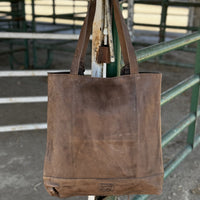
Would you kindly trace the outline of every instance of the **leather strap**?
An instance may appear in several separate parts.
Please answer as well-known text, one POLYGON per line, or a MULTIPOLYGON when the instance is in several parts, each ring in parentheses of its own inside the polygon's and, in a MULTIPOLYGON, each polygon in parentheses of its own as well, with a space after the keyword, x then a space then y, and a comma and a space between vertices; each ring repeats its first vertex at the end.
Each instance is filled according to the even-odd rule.
POLYGON ((84 60, 86 53, 87 47, 89 42, 89 38, 92 30, 92 26, 94 18, 96 6, 96 0, 90 0, 89 6, 86 18, 85 17, 84 23, 81 30, 77 46, 75 52, 73 60, 71 65, 71 69, 70 74, 78 74, 80 65, 84 66, 84 60))
MULTIPOLYGON (((125 65, 129 67, 130 69, 130 74, 134 74, 138 73, 138 66, 134 49, 132 45, 129 33, 120 9, 118 0, 111 0, 114 10, 114 14, 118 33, 123 56, 125 65)), ((84 22, 80 35, 77 46, 72 63, 71 68, 71 72, 69 73, 73 74, 78 75, 80 65, 84 67, 84 60, 89 40, 90 34, 92 30, 92 26, 94 18, 96 6, 96 0, 90 0, 90 2, 86 18, 85 18, 84 22)))
POLYGON ((133 74, 138 73, 138 66, 134 48, 132 44, 128 30, 127 25, 126 25, 121 12, 118 0, 112 0, 112 2, 114 9, 114 15, 118 33, 119 38, 121 47, 121 49, 125 65, 130 67, 130 74, 133 74))

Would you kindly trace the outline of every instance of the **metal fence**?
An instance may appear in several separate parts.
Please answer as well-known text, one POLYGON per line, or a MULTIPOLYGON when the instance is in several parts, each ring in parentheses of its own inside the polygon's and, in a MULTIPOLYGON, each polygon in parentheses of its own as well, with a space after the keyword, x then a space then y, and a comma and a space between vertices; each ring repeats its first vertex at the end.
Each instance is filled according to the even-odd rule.
MULTIPOLYGON (((194 70, 194 75, 179 83, 173 87, 162 93, 161 100, 161 106, 167 103, 180 94, 189 89, 192 89, 192 96, 190 109, 190 113, 187 115, 173 127, 162 136, 162 146, 164 147, 178 135, 186 128, 188 127, 188 131, 187 144, 176 156, 165 165, 165 172, 164 177, 166 178, 181 162, 200 142, 200 136, 196 132, 196 123, 197 119, 200 115, 200 109, 198 106, 199 93, 200 73, 200 32, 197 32, 168 42, 164 42, 136 51, 137 58, 138 62, 142 62, 149 59, 166 53, 192 43, 197 42, 197 47, 196 60, 194 70)), ((35 124, 13 125, 7 126, 0 126, 0 132, 11 132, 20 131, 39 130, 48 128, 46 122, 35 124)), ((0 98, 0 104, 23 103, 46 102, 49 100, 46 96, 40 96, 38 97, 20 97, 0 98)), ((10 77, 47 76, 47 71, 0 71, 0 77, 10 77)), ((147 199, 149 195, 139 195, 133 198, 136 200, 147 199)), ((89 74, 92 72, 88 69, 85 74, 89 74)), ((50 35, 47 34, 47 38, 50 38, 50 35)), ((37 39, 41 39, 38 34, 37 39)), ((18 38, 16 35, 12 37, 18 38)), ((30 33, 29 37, 31 37, 30 33)), ((28 38, 27 34, 26 38, 28 38)))
MULTIPOLYGON (((42 0, 29 0, 31 1, 19 0, 12 1, 10 0, 0 0, 0 31, 13 32, 55 33, 79 34, 81 24, 82 24, 87 8, 88 2, 87 0, 48 0, 50 1, 42 0)), ((174 30, 183 31, 196 31, 199 27, 191 26, 187 23, 189 16, 189 9, 191 8, 200 7, 200 3, 187 1, 155 0, 134 0, 133 2, 130 0, 122 1, 124 10, 123 12, 129 26, 130 34, 132 29, 138 29, 138 27, 144 31, 146 31, 150 28, 155 30, 156 40, 152 39, 155 43, 165 41, 166 33, 171 30, 173 32, 174 30), (172 25, 167 20, 175 17, 184 18, 184 24, 178 22, 172 25), (174 7, 177 9, 186 9, 186 11, 180 13, 168 12, 174 7), (146 10, 134 9, 134 7, 137 8, 140 6, 145 6, 146 10), (148 19, 153 17, 150 23, 142 21, 148 19), (147 6, 154 6, 154 12, 152 13, 152 8, 147 6)), ((9 40, 7 43, 7 49, 0 52, 0 55, 9 54, 9 61, 11 69, 15 69, 15 66, 23 65, 25 69, 32 67, 35 69, 42 68, 50 68, 52 64, 54 51, 73 51, 72 47, 68 46, 63 48, 61 45, 70 41, 62 41, 62 42, 54 40, 53 44, 47 44, 40 40, 23 40, 19 41, 13 40, 9 40), (38 60, 38 51, 42 49, 46 51, 46 60, 41 64, 38 60), (24 60, 19 61, 15 56, 17 52, 24 52, 24 60)), ((160 58, 158 61, 166 64, 185 65, 181 63, 172 63, 160 58)), ((1 40, 0 42, 5 42, 5 40, 1 40)), ((188 48, 183 49, 188 51, 188 48)), ((146 41, 144 42, 147 46, 146 41)))
MULTIPOLYGON (((48 0, 50 1, 42 0, 32 0, 28 1, 24 0, 0 0, 0 31, 16 33, 14 32, 51 33, 56 33, 75 34, 79 34, 82 23, 86 13, 88 2, 87 0, 66 0, 48 0)), ((22 40, 18 41, 14 40, 4 41, 6 40, 1 40, 4 44, 0 55, 9 55, 9 61, 11 69, 15 69, 15 66, 23 65, 25 69, 29 69, 32 65, 34 69, 43 68, 49 68, 52 63, 52 51, 59 48, 65 43, 69 43, 69 40, 64 40, 61 42, 54 40, 53 44, 47 44, 42 41, 35 40, 31 41, 27 40, 22 40), (44 63, 39 65, 38 58, 38 50, 42 50, 41 49, 45 50, 47 55, 44 63), (21 51, 24 55, 24 60, 19 60, 15 54, 21 51), (32 53, 32 56, 29 55, 32 53)), ((70 47, 63 49, 70 51, 70 47)))

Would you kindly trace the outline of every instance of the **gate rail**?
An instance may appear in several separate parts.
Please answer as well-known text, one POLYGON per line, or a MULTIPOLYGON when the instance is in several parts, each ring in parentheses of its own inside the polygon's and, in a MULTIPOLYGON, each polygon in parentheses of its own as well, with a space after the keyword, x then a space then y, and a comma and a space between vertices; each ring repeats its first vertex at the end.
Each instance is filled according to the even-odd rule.
MULTIPOLYGON (((164 178, 166 178, 185 158, 200 142, 200 135, 196 135, 196 122, 200 114, 200 108, 198 108, 199 91, 200 75, 200 31, 168 42, 164 42, 136 51, 136 54, 138 62, 142 62, 151 58, 155 57, 184 46, 192 43, 197 42, 197 47, 196 60, 194 68, 194 75, 184 80, 173 87, 162 93, 161 100, 161 106, 168 102, 177 96, 189 89, 192 88, 192 93, 190 113, 187 115, 173 127, 162 136, 162 147, 164 147, 178 135, 186 128, 189 127, 188 130, 187 145, 171 160, 165 165, 165 169, 164 178)), ((32 130, 47 129, 47 123, 40 123, 38 124, 28 124, 20 125, 4 126, 0 126, 0 132, 4 132, 23 131, 32 130)), ((41 70, 35 71, 0 71, 0 77, 12 77, 43 76, 47 76, 48 72, 53 72, 51 71, 41 70)), ((42 96, 38 97, 22 97, 0 98, 0 104, 19 103, 47 102, 48 100, 46 96, 42 96)), ((133 198, 133 200, 144 200, 148 198, 148 195, 138 195, 133 198)), ((87 69, 85 74, 89 74, 92 72, 87 69)), ((39 40, 43 38, 38 37, 39 40)), ((1 32, 0 37, 1 39, 1 32)))

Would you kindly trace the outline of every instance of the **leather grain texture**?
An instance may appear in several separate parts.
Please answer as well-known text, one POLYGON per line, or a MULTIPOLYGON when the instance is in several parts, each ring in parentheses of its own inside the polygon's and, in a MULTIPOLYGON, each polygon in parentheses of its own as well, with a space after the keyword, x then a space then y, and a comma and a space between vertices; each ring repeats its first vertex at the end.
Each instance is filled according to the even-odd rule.
POLYGON ((107 79, 61 74, 49 74, 48 81, 48 131, 47 146, 44 170, 44 177, 45 185, 49 188, 55 187, 60 197, 64 197, 74 195, 87 195, 92 194, 98 195, 102 194, 106 195, 139 194, 143 193, 150 194, 157 194, 161 193, 162 187, 162 180, 163 174, 160 129, 160 102, 161 80, 161 74, 142 73, 135 75, 128 75, 115 78, 107 78, 107 79))
POLYGON ((102 46, 104 45, 100 46, 98 51, 97 54, 97 60, 96 58, 97 63, 110 63, 110 51, 109 46, 102 46))
POLYGON ((80 195, 96 195, 100 196, 134 194, 159 194, 162 192, 163 170, 161 140, 161 126, 160 107, 161 85, 161 73, 138 73, 138 68, 136 60, 131 61, 130 55, 135 59, 135 54, 129 38, 127 29, 122 18, 117 0, 112 0, 116 18, 119 22, 118 31, 126 66, 129 70, 130 74, 111 78, 97 78, 78 75, 79 71, 79 67, 83 65, 83 59, 85 52, 85 46, 88 41, 81 41, 84 37, 89 39, 88 35, 94 13, 95 1, 91 2, 85 22, 81 32, 80 38, 71 68, 71 74, 63 73, 50 73, 48 76, 48 117, 47 142, 43 176, 46 189, 52 195, 60 197, 64 197, 80 195), (120 27, 124 27, 121 31, 120 27))

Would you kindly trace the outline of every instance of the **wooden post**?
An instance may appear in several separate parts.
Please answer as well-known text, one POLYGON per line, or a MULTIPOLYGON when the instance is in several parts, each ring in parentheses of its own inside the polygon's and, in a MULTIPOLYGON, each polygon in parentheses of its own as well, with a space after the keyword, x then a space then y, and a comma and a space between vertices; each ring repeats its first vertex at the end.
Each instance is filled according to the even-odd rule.
POLYGON ((104 0, 98 0, 96 3, 96 11, 94 19, 93 27, 92 40, 92 65, 91 63, 92 69, 92 76, 95 77, 103 77, 103 64, 98 64, 96 61, 96 56, 100 46, 103 39, 103 35, 104 19, 104 0))

